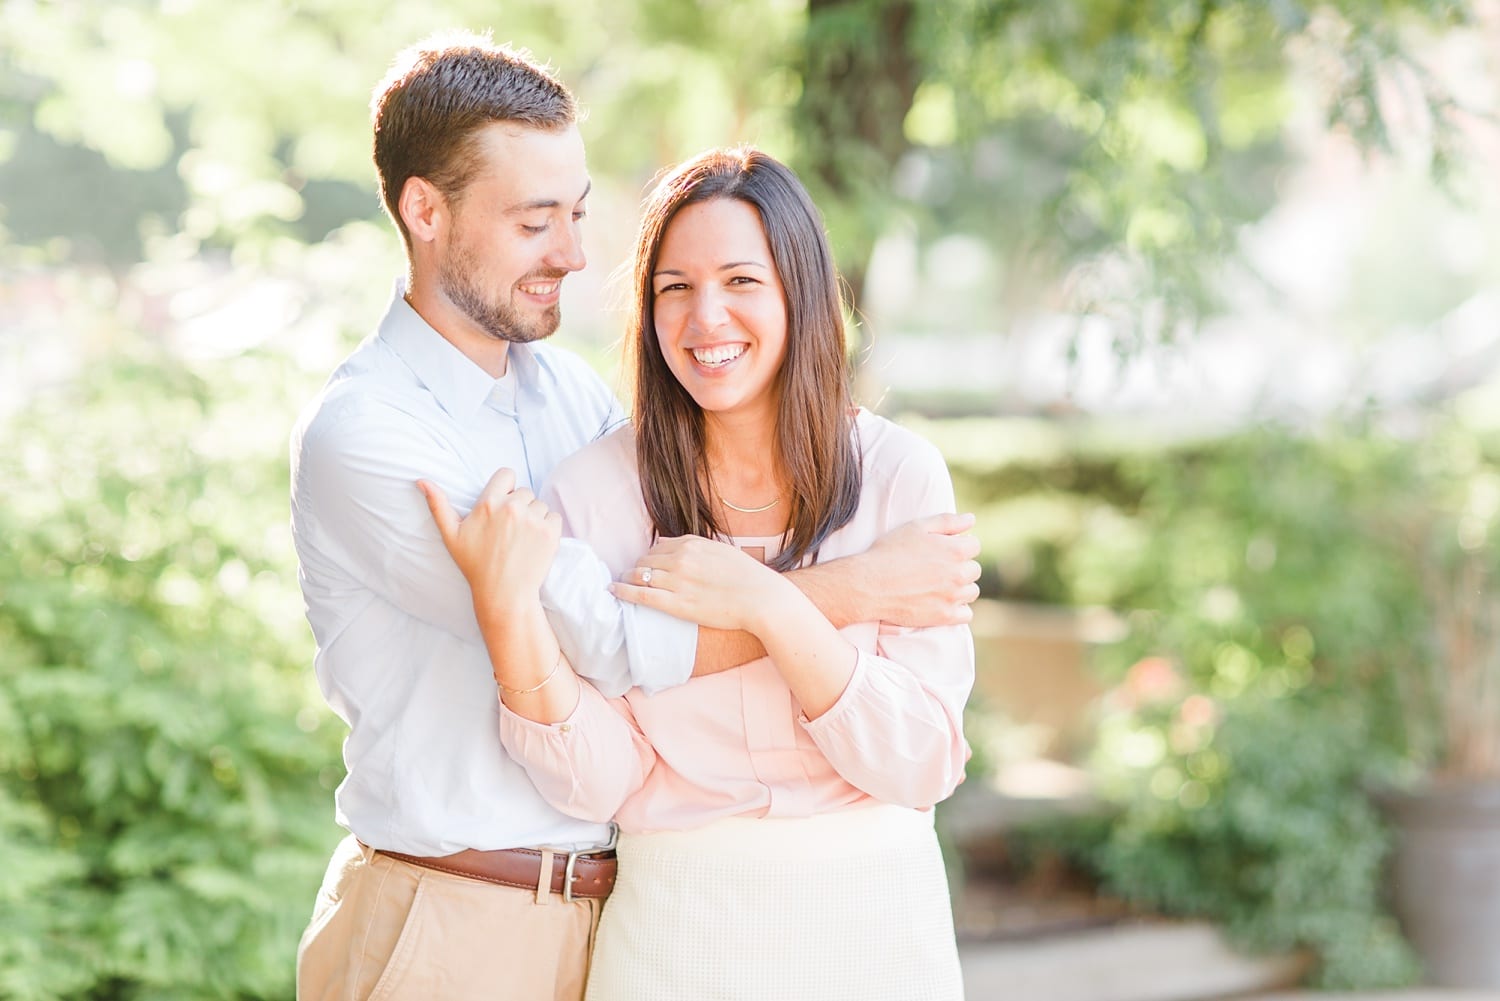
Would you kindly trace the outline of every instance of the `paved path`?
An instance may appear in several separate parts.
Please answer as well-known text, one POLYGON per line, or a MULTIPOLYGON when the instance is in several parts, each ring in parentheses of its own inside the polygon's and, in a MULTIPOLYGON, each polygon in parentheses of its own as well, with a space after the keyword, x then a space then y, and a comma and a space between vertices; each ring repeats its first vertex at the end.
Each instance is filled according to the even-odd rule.
POLYGON ((1500 1001, 1500 991, 1466 991, 1433 989, 1429 988, 1405 991, 1370 993, 1291 992, 1257 995, 1241 1001, 1500 1001))
POLYGON ((1231 997, 1239 1001, 1500 1001, 1500 991, 1467 991, 1424 989, 1391 992, 1339 993, 1291 990, 1284 986, 1297 983, 1306 969, 1306 957, 1249 958, 1234 952, 1211 926, 1188 922, 1123 925, 1082 933, 999 943, 969 942, 959 946, 968 1001, 1215 1001, 1231 997))

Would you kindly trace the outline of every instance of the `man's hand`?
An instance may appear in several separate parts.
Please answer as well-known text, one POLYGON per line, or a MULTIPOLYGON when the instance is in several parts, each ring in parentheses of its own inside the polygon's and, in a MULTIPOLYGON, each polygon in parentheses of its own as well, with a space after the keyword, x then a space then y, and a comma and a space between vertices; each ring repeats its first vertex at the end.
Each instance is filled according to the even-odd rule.
POLYGON ((973 514, 944 514, 921 518, 898 527, 876 540, 867 552, 857 557, 866 594, 873 605, 871 618, 901 626, 922 627, 962 624, 972 621, 972 604, 979 594, 978 540, 969 532, 975 521, 973 514))
POLYGON ((557 550, 561 531, 561 518, 525 488, 515 489, 515 474, 503 467, 490 479, 467 517, 460 518, 440 488, 428 481, 417 481, 445 546, 469 584, 477 606, 512 599, 535 599, 557 550))

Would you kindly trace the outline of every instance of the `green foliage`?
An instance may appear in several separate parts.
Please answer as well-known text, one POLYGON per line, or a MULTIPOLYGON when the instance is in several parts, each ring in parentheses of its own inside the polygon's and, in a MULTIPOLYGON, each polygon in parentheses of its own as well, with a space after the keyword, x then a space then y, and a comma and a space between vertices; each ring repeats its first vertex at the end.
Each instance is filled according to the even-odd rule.
POLYGON ((1212 920, 1241 948, 1252 953, 1286 953, 1306 949, 1316 957, 1312 981, 1326 988, 1363 989, 1410 984, 1421 973, 1413 955, 1387 911, 1381 890, 1390 835, 1363 788, 1369 733, 1357 715, 1289 700, 1244 699, 1228 702, 1211 724, 1176 704, 1154 704, 1109 725, 1100 754, 1113 778, 1113 797, 1095 812, 1042 816, 1012 834, 1008 845, 1023 868, 1057 856, 1096 877, 1103 892, 1125 899, 1142 911, 1212 920))
POLYGON ((190 248, 258 246, 281 237, 313 242, 347 221, 380 218, 370 157, 368 98, 399 49, 438 31, 466 27, 531 50, 573 86, 590 114, 584 124, 594 170, 622 180, 634 192, 664 164, 712 145, 753 138, 775 149, 786 141, 774 115, 796 89, 783 55, 800 20, 798 7, 732 0, 707 7, 682 2, 583 0, 564 6, 538 0, 503 5, 470 0, 376 7, 339 0, 221 5, 189 2, 162 5, 85 0, 74 4, 0 4, 0 187, 33 195, 6 206, 0 220, 20 243, 68 240, 70 256, 121 266, 153 253, 153 241, 169 238, 190 248), (60 173, 77 180, 66 186, 46 183, 60 173))
POLYGON ((1412 982, 1420 970, 1380 897, 1389 836, 1363 788, 1370 736, 1357 716, 1287 698, 1279 700, 1238 699, 1228 703, 1212 732, 1194 740, 1181 711, 1146 714, 1157 719, 1132 734, 1164 736, 1167 750, 1154 766, 1140 769, 1120 818, 1090 858, 1109 890, 1153 911, 1214 919, 1237 942, 1251 951, 1282 952, 1309 947, 1318 959, 1314 979, 1320 986, 1347 989, 1393 986, 1412 982))
POLYGON ((1213 919, 1249 949, 1314 951, 1317 982, 1330 987, 1369 988, 1409 983, 1418 971, 1381 898, 1388 837, 1368 795, 1372 783, 1397 780, 1464 750, 1453 741, 1474 738, 1493 756, 1497 728, 1493 711, 1471 712, 1495 691, 1494 610, 1453 622, 1466 592, 1486 593, 1495 568, 1489 543, 1500 499, 1494 449, 1483 433, 1439 419, 1416 441, 1357 427, 1301 436, 1262 428, 1219 442, 1121 458, 1111 500, 1074 525, 1056 569, 1072 600, 1129 609, 1130 636, 1100 652, 1099 659, 1119 683, 1104 708, 1094 766, 1103 793, 1118 811, 1105 827, 1072 825, 1061 843, 1099 875, 1106 889, 1149 909, 1213 919), (1471 661, 1489 674, 1468 678, 1453 653, 1474 648, 1473 636, 1484 641, 1471 661), (1466 713, 1453 726, 1454 702, 1466 713))
MULTIPOLYGON (((1073 600, 1133 609, 1131 637, 1103 657, 1117 673, 1152 655, 1169 655, 1189 689, 1219 700, 1304 693, 1318 699, 1352 700, 1368 715, 1379 754, 1369 764, 1378 770, 1445 766, 1456 725, 1447 702, 1484 706, 1497 686, 1492 602, 1468 608, 1500 568, 1489 544, 1500 505, 1500 466, 1487 435, 1440 415, 1426 425, 1421 440, 1402 439, 1368 429, 1327 429, 1319 436, 1296 436, 1265 429, 1184 454, 1128 460, 1123 469, 1139 490, 1136 512, 1121 514, 1131 530, 1096 516, 1074 541, 1063 568, 1073 600)), ((1500 729, 1492 723, 1475 737, 1500 747, 1500 729)))
POLYGON ((241 5, 86 3, 0 5, 0 183, 37 196, 8 203, 3 223, 22 243, 68 240, 69 252, 119 264, 149 253, 153 239, 228 247, 286 237, 314 241, 346 221, 379 216, 368 160, 367 96, 398 47, 444 27, 487 28, 551 61, 591 111, 585 126, 595 168, 636 190, 662 165, 714 144, 751 140, 796 163, 818 197, 857 299, 876 239, 913 220, 927 236, 965 231, 999 251, 1004 305, 1030 302, 1071 275, 1080 307, 1117 310, 1145 334, 1169 335, 1213 304, 1217 262, 1234 258, 1240 228, 1270 208, 1293 107, 1293 65, 1314 67, 1329 122, 1372 150, 1391 146, 1380 84, 1393 65, 1411 74, 1435 124, 1430 158, 1440 171, 1457 162, 1450 98, 1409 54, 1412 32, 1469 23, 1469 4, 1447 0, 1341 0, 1337 3, 1072 0, 1030 5, 1003 0, 812 0, 784 3, 584 0, 564 6, 533 0, 497 7, 474 0, 370 8, 341 0, 241 5), (48 194, 59 171, 73 178, 65 198, 48 194))
POLYGON ((897 0, 813 0, 809 5, 804 81, 795 115, 799 162, 815 183, 857 291, 869 251, 895 214, 914 218, 938 233, 969 232, 1004 250, 1005 302, 1025 301, 1027 284, 1050 272, 1046 287, 1070 272, 1077 305, 1126 318, 1137 340, 1173 337, 1218 304, 1214 263, 1233 260, 1240 228, 1273 205, 1276 173, 1289 160, 1284 131, 1298 100, 1322 100, 1329 124, 1368 149, 1391 149, 1391 109, 1379 96, 1383 75, 1397 65, 1412 73, 1435 126, 1428 160, 1440 174, 1457 161, 1453 101, 1407 52, 1413 29, 1462 25, 1473 20, 1467 4, 1432 0, 1372 4, 1358 0, 1314 5, 1299 3, 1085 0, 1032 4, 985 0, 922 4, 897 0), (1298 58, 1316 81, 1310 92, 1294 93, 1292 79, 1298 58))
POLYGON ((328 793, 338 777, 336 727, 308 689, 309 643, 297 602, 286 522, 285 427, 265 421, 267 401, 281 391, 282 365, 251 357, 195 375, 157 349, 119 345, 114 360, 93 370, 87 383, 44 392, 5 429, 10 446, 0 459, 8 499, 0 516, 0 852, 0 995, 21 999, 291 997, 292 958, 328 850, 335 838, 328 793))
POLYGON ((1111 655, 1121 667, 1153 651, 1172 650, 1193 686, 1219 698, 1255 692, 1275 696, 1316 683, 1326 687, 1388 679, 1416 656, 1423 643, 1421 586, 1403 552, 1390 545, 1390 525, 1416 489, 1417 448, 1392 439, 1334 430, 1322 438, 1303 438, 1264 429, 1191 453, 1132 460, 1125 473, 1141 487, 1136 550, 1127 554, 1110 537, 1083 538, 1070 559, 1070 576, 1078 599, 1137 609, 1132 640, 1111 655))

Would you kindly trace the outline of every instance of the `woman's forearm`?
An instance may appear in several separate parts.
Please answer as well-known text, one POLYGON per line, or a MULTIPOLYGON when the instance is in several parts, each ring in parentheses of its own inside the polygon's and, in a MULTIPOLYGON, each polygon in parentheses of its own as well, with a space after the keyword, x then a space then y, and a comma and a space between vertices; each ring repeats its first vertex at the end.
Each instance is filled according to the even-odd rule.
POLYGON ((813 603, 792 583, 782 580, 773 590, 774 600, 760 602, 749 628, 761 643, 810 720, 819 717, 837 702, 852 677, 858 656, 856 648, 844 639, 813 603))
POLYGON ((475 609, 502 701, 515 713, 536 722, 553 723, 566 719, 578 705, 580 681, 563 654, 538 600, 492 600, 475 594, 475 609))

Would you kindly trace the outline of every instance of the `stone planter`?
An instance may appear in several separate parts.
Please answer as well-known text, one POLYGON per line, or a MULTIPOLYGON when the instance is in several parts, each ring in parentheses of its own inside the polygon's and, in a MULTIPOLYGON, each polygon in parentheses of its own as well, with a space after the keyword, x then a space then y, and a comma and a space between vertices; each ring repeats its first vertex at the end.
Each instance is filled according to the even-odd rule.
POLYGON ((1403 930, 1426 965, 1428 982, 1437 987, 1500 989, 1500 781, 1439 782, 1413 792, 1379 794, 1377 798, 1395 828, 1397 840, 1392 869, 1392 902, 1403 930))
POLYGON ((1088 668, 1093 647, 1122 638, 1126 626, 1114 613, 1100 608, 1084 609, 983 599, 975 603, 972 630, 977 648, 975 698, 983 708, 1024 724, 1033 733, 1035 754, 1057 761, 1076 762, 1093 746, 1096 701, 1107 689, 1088 668))

